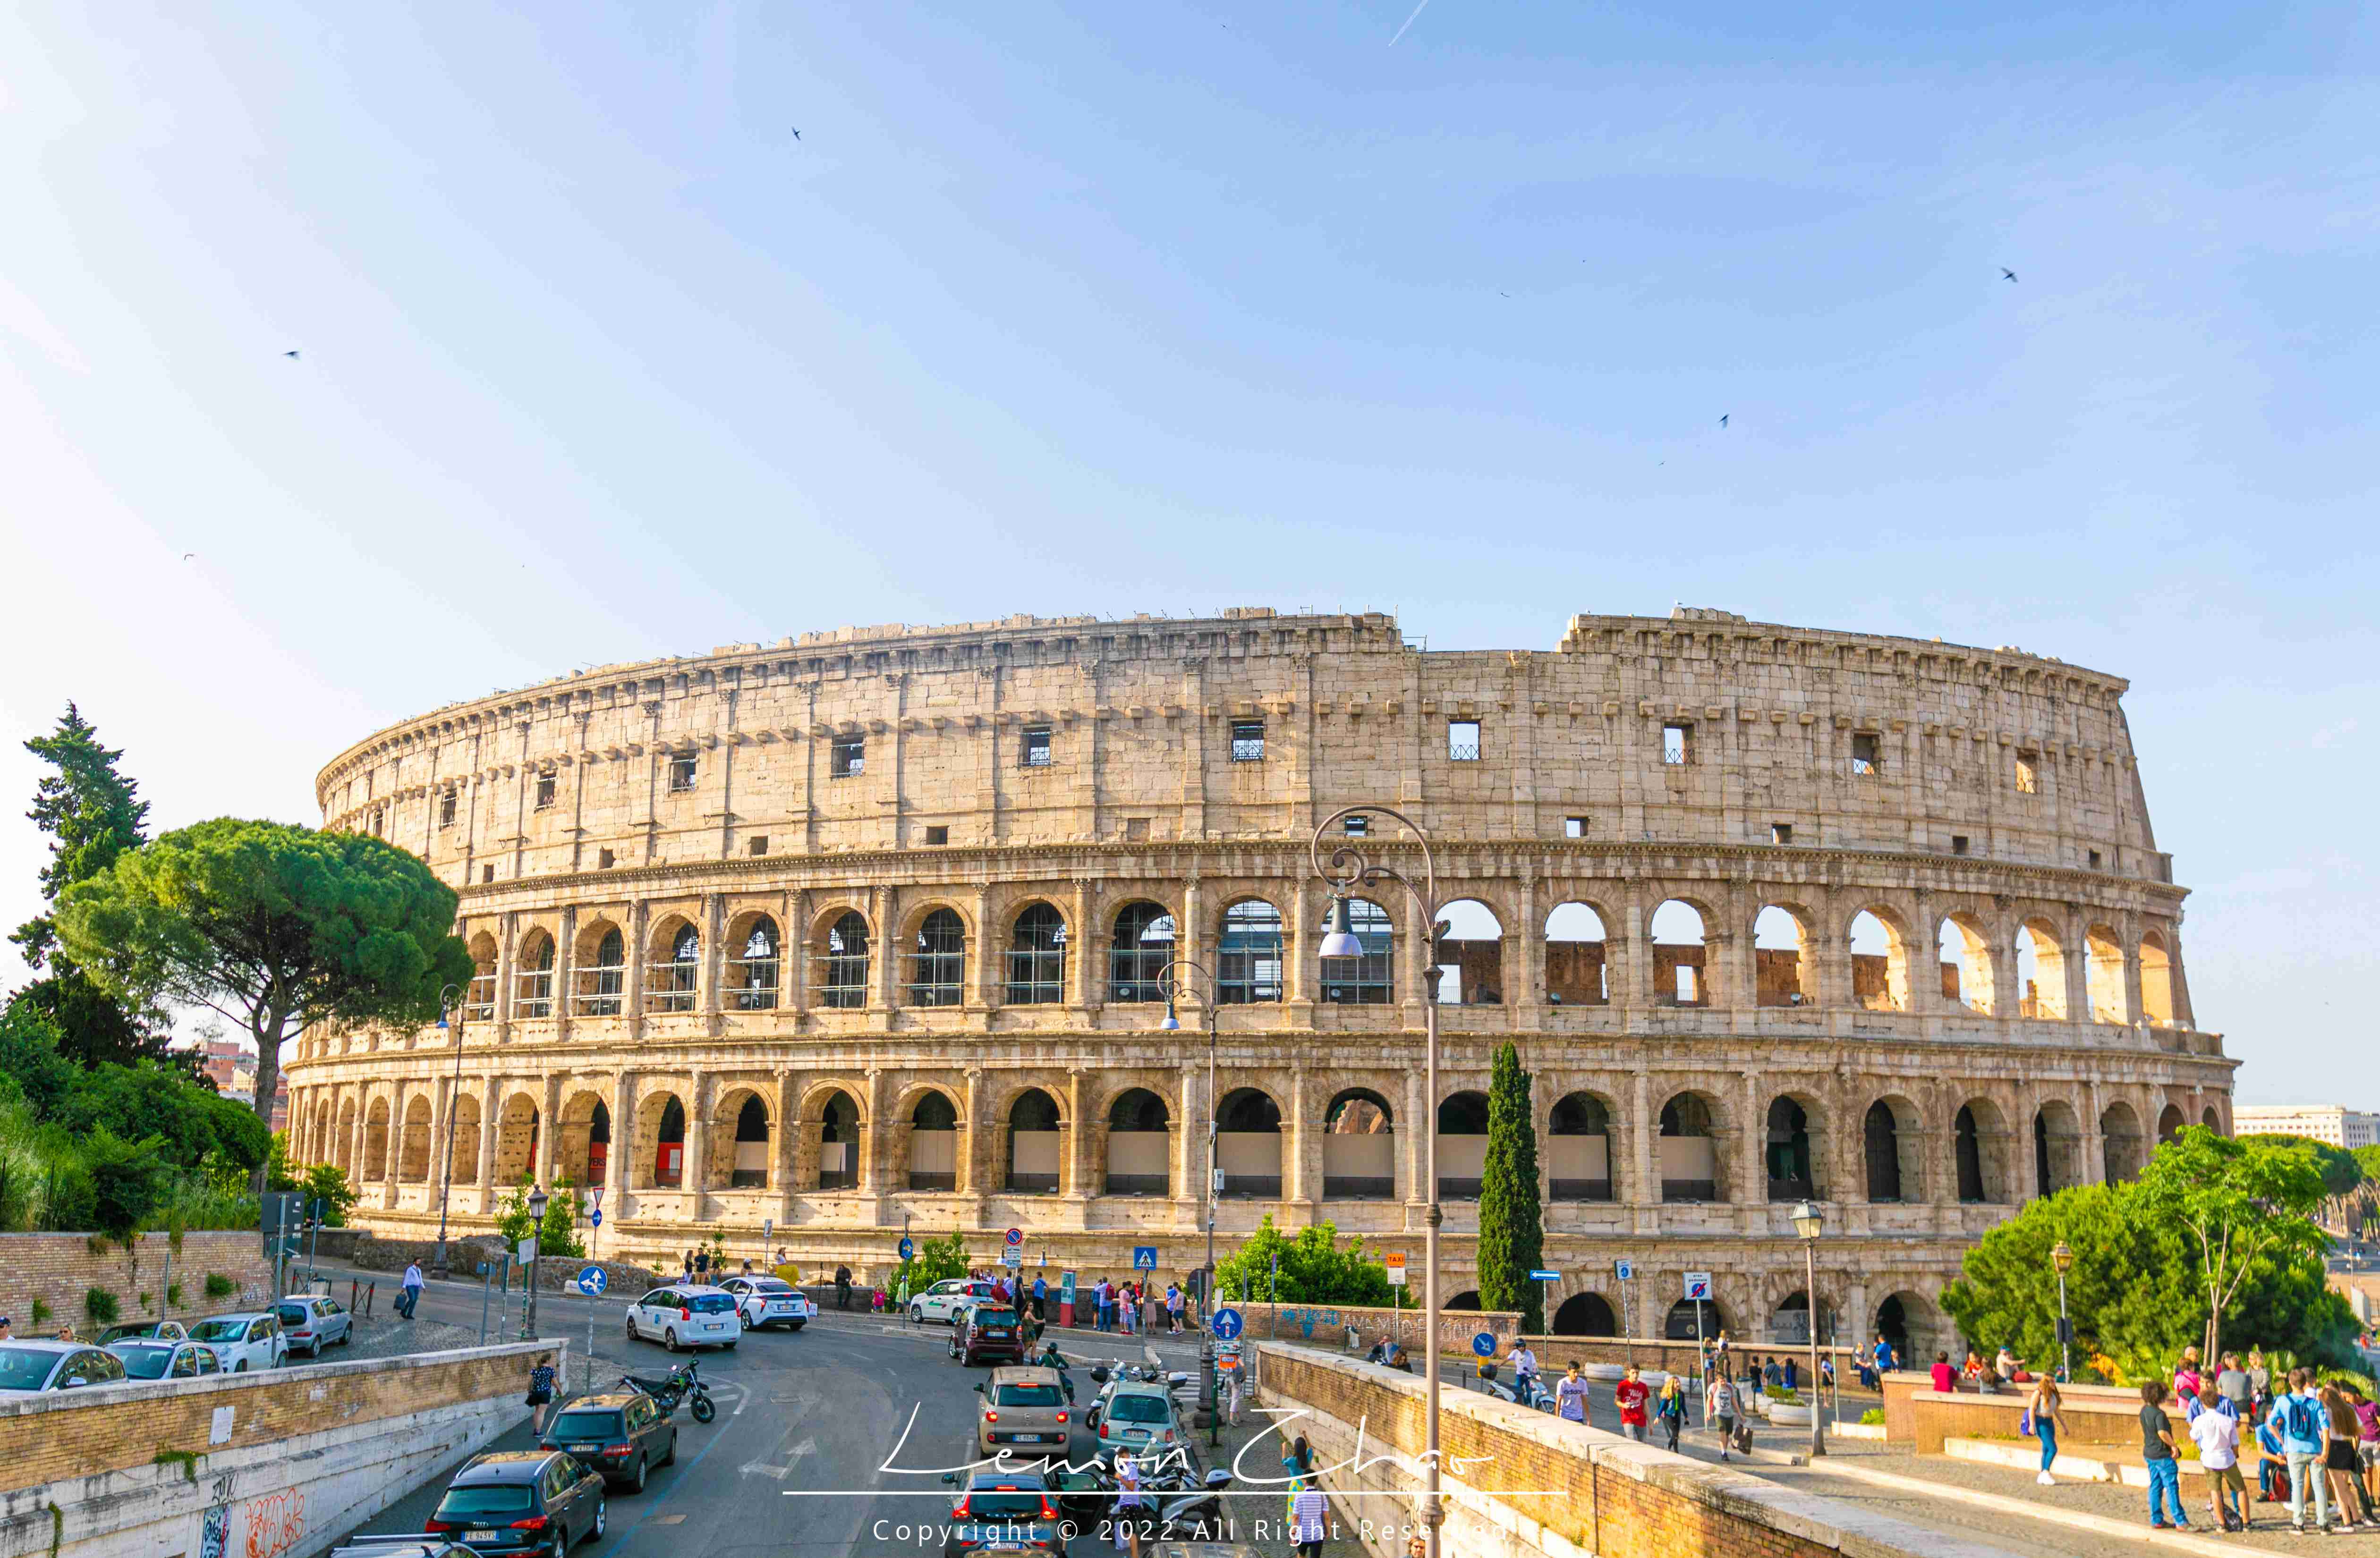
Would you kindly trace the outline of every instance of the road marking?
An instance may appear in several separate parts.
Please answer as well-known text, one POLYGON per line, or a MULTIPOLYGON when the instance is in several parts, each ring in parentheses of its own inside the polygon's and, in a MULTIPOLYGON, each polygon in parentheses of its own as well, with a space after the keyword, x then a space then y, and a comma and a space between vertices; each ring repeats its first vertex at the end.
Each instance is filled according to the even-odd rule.
POLYGON ((755 1462, 746 1464, 739 1469, 742 1476, 764 1475, 782 1481, 793 1469, 792 1465, 777 1466, 769 1466, 755 1462))
POLYGON ((814 1438, 807 1437, 793 1448, 789 1455, 788 1471, 801 1459, 816 1451, 816 1443, 814 1438))

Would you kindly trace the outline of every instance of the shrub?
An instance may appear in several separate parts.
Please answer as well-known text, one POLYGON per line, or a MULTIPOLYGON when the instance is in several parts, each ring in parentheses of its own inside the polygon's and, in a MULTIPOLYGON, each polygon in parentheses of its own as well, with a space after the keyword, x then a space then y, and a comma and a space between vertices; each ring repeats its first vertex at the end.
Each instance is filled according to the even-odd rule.
POLYGON ((166 1301, 169 1307, 176 1308, 185 1307, 185 1299, 182 1285, 177 1282, 169 1285, 166 1290, 166 1301))
POLYGON ((206 1296, 212 1300, 228 1297, 237 1291, 237 1286, 233 1279, 224 1274, 210 1272, 206 1276, 204 1285, 206 1296))
POLYGON ((1884 1426, 1886 1422, 1886 1414, 1880 1407, 1864 1410, 1858 1421, 1864 1426, 1884 1426))
POLYGON ((42 1298, 36 1298, 31 1301, 30 1311, 32 1325, 39 1327, 51 1318, 54 1312, 50 1306, 42 1298))
POLYGON ((85 1307, 87 1316, 94 1326, 105 1326, 115 1322, 119 1312, 118 1301, 115 1295, 101 1287, 93 1286, 86 1291, 85 1307))
POLYGON ((144 1312, 153 1308, 153 1295, 146 1290, 138 1294, 138 1300, 140 1308, 144 1312))

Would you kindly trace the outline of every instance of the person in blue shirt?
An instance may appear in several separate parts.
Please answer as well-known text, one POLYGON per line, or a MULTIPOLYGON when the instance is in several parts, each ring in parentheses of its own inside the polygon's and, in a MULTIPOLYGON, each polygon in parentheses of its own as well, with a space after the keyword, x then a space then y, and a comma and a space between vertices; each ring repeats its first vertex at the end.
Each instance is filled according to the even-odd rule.
POLYGON ((1046 1305, 1048 1287, 1045 1278, 1037 1274, 1031 1289, 1036 1320, 1046 1322, 1046 1305))
POLYGON ((2289 1506, 2293 1530, 2303 1532, 2306 1487, 2312 1485, 2317 1525, 2326 1530, 2334 1522, 2323 1467, 2328 1416, 2315 1393, 2310 1370, 2300 1368, 2289 1371, 2290 1393, 2276 1401, 2273 1415, 2280 1432, 2290 1481, 2289 1506))
POLYGON ((2281 1503, 2282 1495, 2277 1489, 2287 1484, 2288 1467, 2284 1443, 2270 1414, 2255 1430, 2255 1440, 2260 1451, 2257 1468, 2260 1503, 2281 1503))

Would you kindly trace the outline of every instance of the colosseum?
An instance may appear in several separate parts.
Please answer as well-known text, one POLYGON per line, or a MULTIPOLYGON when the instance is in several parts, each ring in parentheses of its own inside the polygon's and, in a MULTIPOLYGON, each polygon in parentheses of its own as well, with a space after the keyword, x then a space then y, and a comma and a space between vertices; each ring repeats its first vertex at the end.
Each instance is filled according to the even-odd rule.
POLYGON ((1469 1300, 1490 1057, 1511 1040, 1533 1076, 1557 1331, 1693 1335, 1683 1274, 1714 1274, 1712 1325, 1783 1342, 1806 1334, 1794 1202, 1821 1204, 1820 1304, 1830 1329, 1935 1338, 1940 1291, 1974 1238, 2038 1193, 2136 1173, 2149 1143, 2192 1121, 2228 1127, 2233 1063, 2192 1020, 2170 858, 2155 847, 2115 678, 2028 652, 1752 622, 1718 610, 1573 618, 1552 650, 1427 651, 1385 613, 1284 615, 1251 607, 1204 619, 1081 617, 846 629, 587 672, 442 708, 360 741, 319 776, 325 827, 370 830, 421 853, 455 887, 479 972, 442 1033, 310 1032, 288 1068, 300 1153, 347 1167, 383 1233, 484 1228, 504 1190, 524 1179, 604 1187, 598 1253, 665 1261, 717 1232, 732 1251, 884 1274, 900 1237, 961 1231, 983 1262, 1018 1226, 1030 1265, 1122 1275, 1142 1244, 1173 1274, 1203 1262, 1212 1125, 1221 1249, 1258 1225, 1331 1224, 1418 1260, 1427 1200, 1420 1125, 1435 1124, 1451 1302, 1469 1300), (1330 897, 1308 853, 1317 826, 1417 876, 1423 842, 1377 812, 1392 808, 1425 829, 1445 909, 1434 939, 1400 888, 1351 905, 1361 957, 1319 957, 1330 897), (1436 966, 1441 1096, 1423 1095, 1424 1008, 1436 966))

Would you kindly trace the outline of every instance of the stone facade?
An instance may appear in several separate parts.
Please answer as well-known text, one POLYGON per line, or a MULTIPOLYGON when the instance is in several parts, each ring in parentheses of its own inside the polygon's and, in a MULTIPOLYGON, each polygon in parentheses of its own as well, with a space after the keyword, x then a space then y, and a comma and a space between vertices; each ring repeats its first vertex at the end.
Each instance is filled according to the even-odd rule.
POLYGON ((1004 1226, 1026 1229, 1028 1263, 1121 1274, 1135 1245, 1157 1244, 1167 1274, 1201 1262, 1209 1110, 1221 1117, 1219 1238, 1321 1219, 1418 1254, 1425 1203, 1421 1055, 1430 945, 1402 888, 1383 884, 1352 917, 1371 955, 1325 965, 1318 955, 1330 897, 1308 854, 1314 829, 1418 878, 1424 853, 1406 830, 1353 806, 1395 807, 1428 830, 1444 916, 1439 1144, 1451 1293, 1469 1287, 1479 1100, 1495 1045, 1512 1039, 1534 1075, 1559 1322, 1660 1331, 1687 1270, 1715 1274, 1719 1320, 1742 1335, 1795 1335, 1802 1261, 1785 1214, 1805 1194, 1827 1212, 1820 1300, 1848 1332, 1888 1319, 1922 1340, 1964 1247, 2043 1189, 2123 1174, 2184 1120, 2228 1126, 2232 1063, 2192 1019, 2170 859, 2155 848, 2114 678, 2025 653, 1748 622, 1720 612, 1573 618, 1555 651, 1424 652, 1382 614, 1285 617, 1252 608, 1208 620, 1019 619, 944 629, 850 629, 574 675, 414 719, 357 744, 320 776, 325 826, 375 831, 421 854, 463 893, 460 928, 482 966, 448 1033, 310 1032, 289 1067, 299 1153, 354 1172, 374 1227, 416 1238, 437 1221, 451 1133, 453 1220, 475 1230, 521 1175, 605 1186, 601 1252, 662 1262, 714 1230, 754 1253, 765 1222, 797 1260, 882 1273, 897 1236, 964 1229, 987 1262, 1004 1226), (1168 1032, 1160 971, 1180 957, 1179 1030, 1168 1032))

